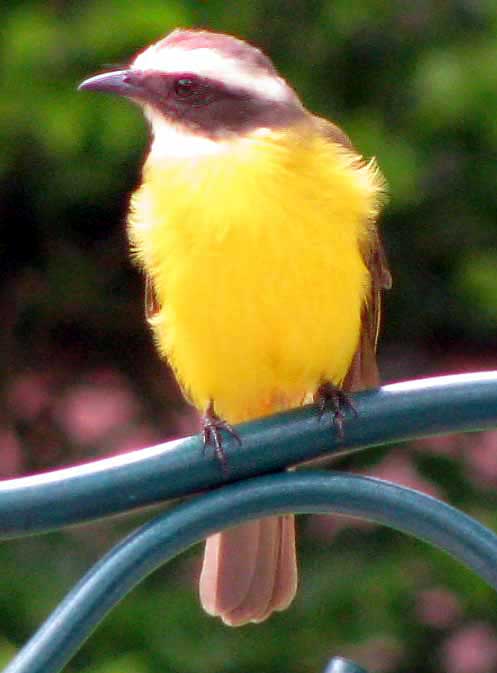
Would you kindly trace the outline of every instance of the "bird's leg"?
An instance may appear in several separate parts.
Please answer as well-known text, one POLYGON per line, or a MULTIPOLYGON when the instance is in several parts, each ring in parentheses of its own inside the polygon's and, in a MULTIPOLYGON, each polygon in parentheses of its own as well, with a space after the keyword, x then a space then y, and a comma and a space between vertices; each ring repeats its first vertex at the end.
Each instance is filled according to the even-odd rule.
POLYGON ((215 454, 225 472, 227 469, 227 460, 224 452, 222 430, 234 438, 239 445, 241 445, 241 439, 238 434, 231 425, 217 415, 214 409, 213 401, 211 400, 202 418, 202 426, 203 446, 204 452, 211 446, 214 450, 215 454))
POLYGON ((319 419, 321 420, 324 415, 327 411, 331 411, 333 418, 333 422, 340 440, 344 439, 344 422, 346 418, 345 411, 351 411, 356 418, 358 416, 357 411, 348 395, 342 390, 330 382, 323 382, 319 387, 314 395, 314 401, 317 405, 319 410, 319 419))

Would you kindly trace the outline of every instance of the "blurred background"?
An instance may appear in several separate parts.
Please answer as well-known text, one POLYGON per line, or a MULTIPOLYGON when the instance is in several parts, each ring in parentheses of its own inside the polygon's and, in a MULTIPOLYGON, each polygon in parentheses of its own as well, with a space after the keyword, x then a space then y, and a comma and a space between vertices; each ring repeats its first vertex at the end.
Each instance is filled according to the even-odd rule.
MULTIPOLYGON (((385 381, 496 367, 497 269, 497 4, 492 0, 418 0, 414 3, 390 3, 380 0, 258 0, 243 2, 176 0, 8 0, 0 10, 0 225, 1 229, 0 330, 0 474, 4 479, 136 448, 197 431, 196 415, 183 401, 170 373, 156 356, 143 315, 143 280, 128 261, 124 222, 129 195, 139 181, 140 165, 147 143, 147 129, 139 111, 120 100, 75 92, 78 81, 103 69, 127 62, 134 53, 177 26, 205 27, 236 34, 261 46, 301 95, 309 108, 341 124, 365 156, 376 156, 390 185, 390 200, 381 224, 395 285, 386 298, 380 358, 385 381)), ((492 590, 446 555, 392 531, 336 517, 300 517, 302 581, 298 597, 291 609, 261 625, 232 630, 201 613, 193 583, 200 567, 198 548, 151 576, 111 614, 72 662, 69 670, 96 673, 281 672, 318 673, 333 654, 349 655, 373 673, 489 673, 497 670, 497 600, 492 590)), ((145 516, 139 514, 56 534, 3 544, 0 548, 0 662, 8 660, 91 564, 145 516)), ((497 432, 439 438, 359 455, 342 463, 346 468, 391 479, 442 497, 497 530, 497 432)))

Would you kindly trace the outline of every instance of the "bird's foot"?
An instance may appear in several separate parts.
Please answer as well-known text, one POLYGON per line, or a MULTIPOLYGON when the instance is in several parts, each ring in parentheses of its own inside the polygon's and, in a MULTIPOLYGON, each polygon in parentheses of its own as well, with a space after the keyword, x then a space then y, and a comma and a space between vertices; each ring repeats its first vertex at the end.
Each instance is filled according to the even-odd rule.
POLYGON ((318 407, 319 411, 319 420, 321 420, 327 411, 331 412, 335 429, 340 440, 344 440, 344 422, 346 418, 346 411, 351 411, 356 418, 358 415, 350 397, 342 390, 330 382, 324 382, 318 388, 314 396, 314 400, 318 407))
POLYGON ((241 438, 231 425, 221 418, 215 413, 212 401, 202 417, 202 428, 203 446, 204 454, 207 449, 212 447, 216 456, 220 463, 224 472, 227 472, 228 468, 227 460, 224 449, 223 440, 223 432, 234 438, 239 445, 241 445, 241 438))

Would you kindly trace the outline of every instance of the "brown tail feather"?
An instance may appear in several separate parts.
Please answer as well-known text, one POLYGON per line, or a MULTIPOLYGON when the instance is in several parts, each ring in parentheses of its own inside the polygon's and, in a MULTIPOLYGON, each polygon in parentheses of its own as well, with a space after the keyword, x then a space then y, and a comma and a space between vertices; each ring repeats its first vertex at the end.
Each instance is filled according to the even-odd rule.
POLYGON ((208 614, 215 616, 222 615, 230 612, 242 602, 249 590, 255 568, 259 535, 258 521, 253 521, 238 527, 230 529, 212 536, 207 539, 204 553, 204 557, 199 586, 200 598, 202 605, 208 614), (243 555, 239 550, 244 550, 243 555))
POLYGON ((278 562, 271 604, 273 610, 279 611, 284 610, 289 606, 296 594, 298 578, 296 555, 295 519, 293 515, 288 515, 279 518, 281 530, 280 535, 280 545, 278 562))
POLYGON ((297 579, 294 524, 293 515, 282 517, 272 517, 248 523, 213 536, 207 540, 200 582, 200 596, 203 607, 210 614, 220 616, 228 625, 237 626, 250 622, 264 621, 273 611, 285 609, 291 603, 296 591, 297 579))

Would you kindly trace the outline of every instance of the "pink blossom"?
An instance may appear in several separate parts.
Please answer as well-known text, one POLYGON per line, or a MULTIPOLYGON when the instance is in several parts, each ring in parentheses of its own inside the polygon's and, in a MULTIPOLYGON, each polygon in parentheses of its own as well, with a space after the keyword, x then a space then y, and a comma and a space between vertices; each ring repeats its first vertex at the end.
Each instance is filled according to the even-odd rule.
POLYGON ((199 425, 198 416, 192 407, 188 408, 182 412, 169 412, 167 418, 169 431, 166 436, 159 435, 158 430, 150 424, 141 423, 131 427, 124 428, 124 432, 117 432, 115 440, 110 443, 109 450, 106 449, 106 454, 110 453, 115 454, 122 453, 151 446, 160 442, 192 435, 199 432, 199 425))
POLYGON ((440 653, 443 670, 447 673, 489 673, 496 670, 497 664, 497 634, 489 624, 482 622, 474 622, 455 631, 443 644, 440 653))
POLYGON ((487 486, 495 486, 497 483, 497 430, 494 430, 475 434, 468 443, 464 455, 465 460, 469 468, 469 475, 473 481, 480 485, 487 486))
POLYGON ((17 436, 12 430, 0 428, 0 474, 2 478, 14 476, 22 472, 22 455, 21 446, 17 436))
POLYGON ((138 413, 138 405, 137 400, 128 386, 122 383, 101 385, 82 384, 71 387, 56 409, 55 416, 71 441, 84 445, 88 445, 100 442, 112 432, 132 422, 138 413))
POLYGON ((441 629, 446 628, 461 616, 461 608, 458 600, 455 594, 444 587, 433 587, 417 593, 415 610, 418 621, 432 627, 441 629))
POLYGON ((105 449, 105 455, 119 454, 152 446, 162 441, 156 430, 151 426, 144 423, 127 429, 121 434, 119 434, 115 441, 111 442, 109 449, 105 449))
POLYGON ((51 393, 46 377, 38 373, 25 373, 16 377, 11 383, 7 390, 7 403, 16 417, 28 421, 33 421, 51 402, 51 393))

